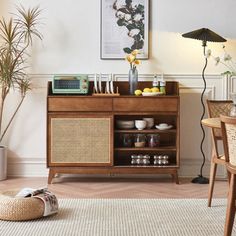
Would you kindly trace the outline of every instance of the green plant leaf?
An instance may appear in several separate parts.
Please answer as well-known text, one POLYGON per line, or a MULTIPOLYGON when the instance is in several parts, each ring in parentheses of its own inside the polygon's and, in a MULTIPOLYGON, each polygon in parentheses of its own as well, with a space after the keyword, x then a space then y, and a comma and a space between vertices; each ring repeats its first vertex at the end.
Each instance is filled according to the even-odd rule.
POLYGON ((235 72, 229 71, 226 71, 220 74, 224 75, 235 75, 235 72))
POLYGON ((138 49, 142 49, 144 45, 144 41, 142 40, 138 41, 135 41, 131 48, 133 50, 138 49))
POLYGON ((139 4, 137 7, 137 11, 140 13, 143 13, 144 11, 144 5, 139 4))
POLYGON ((132 4, 132 0, 127 0, 125 1, 127 6, 130 6, 132 4))
POLYGON ((136 35, 133 37, 135 41, 140 41, 141 39, 141 35, 139 34, 137 35, 136 35))
POLYGON ((119 19, 117 22, 118 26, 125 26, 125 20, 123 19, 119 19))
POLYGON ((124 50, 123 51, 128 54, 129 54, 133 51, 129 48, 127 47, 122 49, 124 50))
POLYGON ((136 28, 135 24, 129 24, 126 26, 129 31, 133 30, 131 29, 136 29, 137 27, 136 28))

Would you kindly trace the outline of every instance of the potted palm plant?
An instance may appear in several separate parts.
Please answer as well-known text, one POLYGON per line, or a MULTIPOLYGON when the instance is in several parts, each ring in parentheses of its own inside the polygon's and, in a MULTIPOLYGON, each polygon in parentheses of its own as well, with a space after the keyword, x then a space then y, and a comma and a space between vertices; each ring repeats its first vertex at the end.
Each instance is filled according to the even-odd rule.
MULTIPOLYGON (((21 106, 25 98, 26 94, 30 89, 30 79, 26 73, 27 63, 27 58, 30 56, 28 50, 31 45, 32 47, 34 36, 42 40, 42 36, 38 30, 37 27, 39 23, 39 17, 41 12, 39 7, 32 8, 26 9, 22 6, 17 8, 17 13, 15 14, 8 20, 4 18, 0 20, 0 145, 8 129, 21 106), (5 102, 7 97, 9 93, 13 89, 20 93, 20 100, 8 122, 6 122, 6 126, 2 128, 3 115, 5 102)), ((2 145, 0 147, 0 180, 6 179, 7 173, 7 164, 6 147, 2 145)))

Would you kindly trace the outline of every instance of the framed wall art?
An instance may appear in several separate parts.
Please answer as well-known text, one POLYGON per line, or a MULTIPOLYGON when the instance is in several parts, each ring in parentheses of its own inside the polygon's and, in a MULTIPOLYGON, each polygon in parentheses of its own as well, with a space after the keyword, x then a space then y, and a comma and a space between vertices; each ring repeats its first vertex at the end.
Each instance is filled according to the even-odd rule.
POLYGON ((136 49, 140 49, 139 59, 148 59, 149 55, 148 56, 149 41, 148 37, 149 29, 149 0, 101 0, 101 43, 100 48, 101 52, 101 59, 124 59, 125 55, 136 49))

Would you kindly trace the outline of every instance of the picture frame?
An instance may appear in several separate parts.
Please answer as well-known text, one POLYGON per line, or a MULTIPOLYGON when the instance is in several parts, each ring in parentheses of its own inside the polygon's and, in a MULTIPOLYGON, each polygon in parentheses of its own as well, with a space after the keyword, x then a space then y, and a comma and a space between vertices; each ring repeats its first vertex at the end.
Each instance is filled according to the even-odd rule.
POLYGON ((150 5, 149 0, 101 0, 101 17, 100 40, 100 55, 101 59, 105 60, 114 59, 124 59, 126 54, 128 54, 135 49, 138 49, 139 51, 138 59, 149 59, 149 9, 150 5))

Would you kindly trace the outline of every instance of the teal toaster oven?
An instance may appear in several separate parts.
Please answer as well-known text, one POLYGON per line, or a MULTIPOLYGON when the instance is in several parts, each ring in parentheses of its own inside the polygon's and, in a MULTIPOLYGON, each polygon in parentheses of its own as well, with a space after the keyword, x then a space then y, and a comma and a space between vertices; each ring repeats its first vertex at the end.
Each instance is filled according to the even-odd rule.
POLYGON ((56 94, 88 94, 89 86, 89 84, 88 75, 84 75, 80 74, 82 75, 56 75, 53 77, 52 86, 52 92, 56 94))

